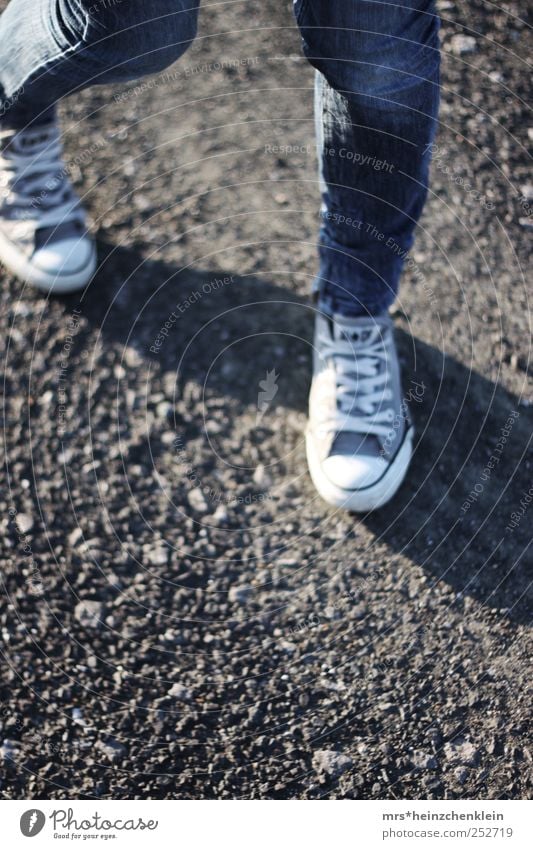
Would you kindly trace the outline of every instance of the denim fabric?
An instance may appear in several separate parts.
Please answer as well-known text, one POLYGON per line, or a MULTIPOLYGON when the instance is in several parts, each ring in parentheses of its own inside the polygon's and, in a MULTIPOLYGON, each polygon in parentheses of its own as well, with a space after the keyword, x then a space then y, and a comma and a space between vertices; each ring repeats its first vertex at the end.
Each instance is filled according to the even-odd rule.
POLYGON ((430 155, 428 149, 434 137, 439 97, 439 20, 432 0, 397 0, 393 3, 368 0, 296 0, 296 16, 302 32, 304 53, 317 70, 316 89, 317 136, 321 154, 322 222, 319 247, 320 267, 315 287, 321 292, 322 306, 348 315, 377 314, 394 302, 405 255, 412 245, 414 229, 426 199, 430 155))
MULTIPOLYGON (((296 18, 301 31, 305 56, 316 69, 316 115, 322 201, 319 246, 320 265, 315 287, 323 307, 349 315, 383 312, 395 299, 404 257, 412 244, 415 225, 421 213, 427 192, 430 145, 434 137, 439 99, 439 23, 434 0, 294 0, 296 18)), ((57 99, 93 84, 120 82, 162 70, 183 54, 195 36, 199 0, 12 0, 0 18, 0 117, 4 125, 20 126, 32 121, 49 119, 57 99)))
POLYGON ((195 38, 199 0, 12 0, 0 17, 0 117, 4 113, 1 123, 16 127, 49 114, 60 98, 92 85, 126 81, 163 70, 182 55, 195 38))

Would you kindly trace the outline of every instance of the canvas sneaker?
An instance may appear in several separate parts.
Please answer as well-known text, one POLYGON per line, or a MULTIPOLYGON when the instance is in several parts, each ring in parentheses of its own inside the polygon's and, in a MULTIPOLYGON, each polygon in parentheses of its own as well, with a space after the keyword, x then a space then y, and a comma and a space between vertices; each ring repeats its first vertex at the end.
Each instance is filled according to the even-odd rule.
POLYGON ((310 473, 317 491, 330 505, 358 512, 366 512, 382 506, 395 494, 404 478, 412 455, 413 430, 405 403, 402 399, 399 364, 394 339, 392 322, 388 314, 350 319, 337 314, 330 317, 318 313, 315 328, 313 374, 310 397, 306 445, 310 473))
POLYGON ((96 252, 94 243, 87 232, 84 212, 68 176, 68 170, 63 163, 60 133, 54 121, 45 125, 21 130, 0 129, 0 261, 16 276, 47 292, 66 293, 83 287, 91 280, 96 268, 96 252))

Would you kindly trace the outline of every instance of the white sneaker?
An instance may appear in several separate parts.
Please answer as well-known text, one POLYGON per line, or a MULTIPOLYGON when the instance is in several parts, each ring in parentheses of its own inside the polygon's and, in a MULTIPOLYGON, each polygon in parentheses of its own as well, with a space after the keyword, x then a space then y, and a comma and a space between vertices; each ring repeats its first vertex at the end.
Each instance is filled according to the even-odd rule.
POLYGON ((310 473, 315 486, 322 498, 331 505, 358 512, 365 512, 378 508, 391 499, 404 479, 412 454, 413 429, 401 393, 399 365, 393 335, 393 326, 388 314, 373 317, 347 318, 336 314, 332 318, 319 314, 316 318, 313 378, 311 387, 306 445, 310 473))
POLYGON ((70 182, 62 157, 62 149, 59 131, 55 123, 22 130, 0 130, 0 261, 16 276, 47 292, 66 293, 83 287, 90 281, 96 269, 96 252, 94 244, 86 229, 84 212, 70 182))

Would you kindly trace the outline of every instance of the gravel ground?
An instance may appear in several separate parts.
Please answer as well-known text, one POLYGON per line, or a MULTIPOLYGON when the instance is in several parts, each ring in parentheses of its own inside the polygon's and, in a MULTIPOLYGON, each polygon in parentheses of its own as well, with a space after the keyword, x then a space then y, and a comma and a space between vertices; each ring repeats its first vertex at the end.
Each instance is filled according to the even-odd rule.
POLYGON ((199 41, 180 63, 144 87, 97 88, 73 99, 63 108, 67 161, 99 235, 101 268, 84 296, 48 300, 2 273, 1 325, 7 345, 4 369, 5 464, 1 500, 3 556, 0 792, 4 798, 524 798, 532 792, 530 721, 532 456, 530 317, 525 273, 533 196, 527 165, 533 122, 526 109, 528 32, 516 3, 443 2, 443 100, 431 195, 395 315, 407 386, 423 387, 412 408, 417 430, 416 454, 409 478, 391 505, 367 518, 337 513, 319 501, 307 475, 303 443, 313 318, 306 292, 316 268, 314 244, 317 219, 311 71, 301 56, 288 2, 250 0, 204 7, 199 41), (258 386, 275 369, 279 391, 264 415, 258 415, 258 386), (297 153, 270 153, 267 145, 296 145, 297 153))

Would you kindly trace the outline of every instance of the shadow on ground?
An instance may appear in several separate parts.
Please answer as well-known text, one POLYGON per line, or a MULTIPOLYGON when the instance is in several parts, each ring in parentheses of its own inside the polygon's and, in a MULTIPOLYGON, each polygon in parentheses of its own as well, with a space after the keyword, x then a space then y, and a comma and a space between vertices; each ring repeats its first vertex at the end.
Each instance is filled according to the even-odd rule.
MULTIPOLYGON (((404 392, 409 395, 409 386, 423 387, 420 402, 410 404, 416 427, 415 456, 408 478, 392 504, 362 520, 375 536, 422 566, 433 581, 445 580, 461 595, 469 595, 515 621, 530 622, 531 578, 526 565, 531 562, 528 515, 513 528, 513 517, 530 485, 532 413, 505 389, 469 369, 448 354, 399 330, 397 338, 404 367, 404 392)), ((241 277, 230 269, 205 271, 181 270, 157 258, 147 259, 135 250, 101 246, 101 273, 80 300, 79 296, 65 299, 66 310, 79 302, 90 329, 100 329, 104 344, 131 345, 150 365, 154 373, 176 371, 176 387, 189 381, 197 382, 205 396, 236 400, 236 415, 255 401, 258 376, 274 368, 282 375, 277 405, 303 413, 307 404, 313 311, 309 302, 261 275, 241 277), (184 307, 161 342, 161 330, 178 303, 184 307)))

